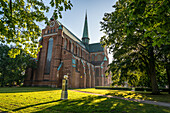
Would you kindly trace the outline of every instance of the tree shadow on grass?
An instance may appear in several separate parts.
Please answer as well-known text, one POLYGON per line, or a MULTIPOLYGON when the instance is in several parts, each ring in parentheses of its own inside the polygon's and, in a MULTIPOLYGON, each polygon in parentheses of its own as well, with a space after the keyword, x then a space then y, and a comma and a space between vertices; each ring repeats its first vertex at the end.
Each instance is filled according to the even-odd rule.
POLYGON ((45 91, 58 90, 60 89, 56 88, 44 87, 0 87, 0 93, 17 93, 28 92, 32 92, 45 91))
POLYGON ((22 107, 12 110, 13 111, 17 111, 31 107, 37 106, 40 105, 47 104, 55 102, 57 102, 61 101, 60 98, 59 100, 51 101, 42 103, 34 104, 35 105, 30 105, 22 107))
POLYGON ((58 101, 58 104, 54 105, 55 106, 48 107, 40 111, 39 111, 35 113, 47 112, 54 113, 52 112, 67 113, 109 113, 113 112, 118 113, 155 113, 166 113, 170 112, 170 108, 166 108, 153 105, 144 104, 135 102, 122 100, 116 99, 108 98, 97 96, 88 96, 78 99, 73 99, 58 101))
POLYGON ((116 91, 110 91, 107 93, 105 94, 108 95, 117 96, 127 98, 139 99, 146 100, 163 101, 161 102, 170 102, 170 95, 165 93, 161 93, 158 95, 154 95, 150 92, 144 92, 140 91, 142 92, 138 91, 140 92, 126 91, 122 91, 118 90, 116 91))
POLYGON ((108 93, 105 94, 108 95, 117 96, 125 98, 129 98, 140 99, 145 99, 146 97, 146 96, 139 93, 136 93, 132 91, 124 91, 117 90, 113 91, 109 91, 108 93))

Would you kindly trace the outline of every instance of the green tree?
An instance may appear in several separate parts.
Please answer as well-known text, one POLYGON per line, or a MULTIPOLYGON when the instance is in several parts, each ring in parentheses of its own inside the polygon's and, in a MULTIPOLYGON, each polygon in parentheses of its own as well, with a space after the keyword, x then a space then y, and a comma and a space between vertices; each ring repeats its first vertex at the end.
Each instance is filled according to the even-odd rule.
POLYGON ((114 61, 110 65, 110 71, 114 72, 118 72, 123 69, 134 71, 140 69, 141 72, 146 72, 149 76, 151 81, 152 93, 157 94, 159 93, 156 76, 156 53, 158 49, 161 45, 168 45, 170 40, 169 39, 169 23, 167 18, 165 18, 169 16, 168 10, 169 12, 169 1, 163 0, 148 0, 150 1, 142 0, 120 0, 112 7, 116 10, 111 13, 106 13, 101 23, 102 29, 106 35, 101 38, 101 42, 108 47, 113 54, 114 61))
MULTIPOLYGON (((147 38, 151 38, 151 42, 150 42, 154 48, 154 52, 158 47, 158 51, 160 54, 158 58, 157 56, 157 61, 160 61, 160 59, 163 59, 161 64, 164 64, 166 70, 167 78, 168 76, 169 85, 170 87, 170 71, 169 73, 170 67, 170 60, 169 62, 170 57, 170 53, 169 49, 167 49, 170 45, 170 30, 169 32, 170 26, 170 22, 169 24, 170 16, 170 1, 164 0, 148 0, 150 1, 140 0, 138 1, 132 0, 130 4, 129 9, 132 11, 130 17, 131 15, 131 20, 135 22, 136 23, 140 23, 140 24, 143 28, 145 30, 144 37, 147 38), (139 11, 139 15, 138 13, 139 11)), ((169 92, 170 94, 170 90, 169 88, 169 92)))
MULTIPOLYGON (((158 51, 157 52, 157 56, 156 57, 158 61, 159 64, 157 68, 158 68, 158 74, 159 72, 161 76, 162 74, 162 76, 158 78, 166 78, 164 80, 160 80, 168 84, 165 85, 169 84, 170 87, 170 49, 169 51, 170 45, 161 45, 161 47, 157 48, 160 50, 158 51)), ((169 90, 169 95, 170 93, 170 88, 169 90)))
POLYGON ((49 4, 50 5, 45 4, 42 0, 1 0, 0 3, 0 42, 2 43, 9 44, 13 44, 17 47, 12 49, 9 52, 10 57, 15 58, 16 55, 20 54, 20 50, 21 50, 27 54, 29 54, 33 57, 36 58, 38 52, 41 47, 40 45, 38 48, 38 37, 41 36, 41 31, 38 25, 37 26, 37 22, 40 22, 45 21, 46 24, 48 24, 48 19, 44 14, 45 12, 49 12, 50 7, 54 7, 55 9, 53 14, 56 19, 57 19, 59 15, 60 19, 62 17, 61 12, 61 11, 71 9, 72 5, 70 1, 71 0, 51 0, 49 4))
POLYGON ((0 71, 0 85, 3 86, 7 85, 12 86, 15 82, 18 85, 20 85, 22 81, 23 82, 25 75, 25 71, 27 67, 37 68, 36 67, 36 62, 28 55, 21 51, 21 54, 18 55, 17 54, 15 58, 10 58, 8 54, 9 50, 14 47, 9 47, 6 45, 2 45, 1 43, 0 48, 0 68, 1 66, 0 71))
POLYGON ((138 70, 132 72, 130 71, 128 71, 127 75, 128 73, 128 82, 130 85, 135 87, 139 84, 141 76, 143 76, 143 73, 138 70))
POLYGON ((151 81, 149 76, 145 73, 144 72, 142 76, 140 76, 140 80, 139 81, 138 86, 143 87, 151 87, 151 85, 150 81, 151 81))

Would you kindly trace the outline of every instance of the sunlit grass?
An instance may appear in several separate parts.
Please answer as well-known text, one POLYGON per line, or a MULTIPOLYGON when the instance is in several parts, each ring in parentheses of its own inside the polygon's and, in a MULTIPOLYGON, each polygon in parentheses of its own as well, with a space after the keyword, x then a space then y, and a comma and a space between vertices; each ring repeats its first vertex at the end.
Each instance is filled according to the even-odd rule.
POLYGON ((117 96, 127 98, 132 98, 136 99, 149 100, 159 101, 166 102, 170 103, 170 94, 169 96, 168 92, 161 92, 161 94, 159 95, 152 95, 151 92, 139 91, 131 91, 115 90, 99 89, 91 88, 87 88, 85 89, 76 89, 76 90, 89 92, 101 94, 108 95, 117 96))
POLYGON ((158 113, 170 113, 170 108, 163 107, 151 105, 128 101, 123 100, 100 97, 84 93, 75 92, 70 90, 68 90, 68 100, 60 100, 61 95, 61 91, 60 89, 50 88, 39 88, 26 87, 22 88, 0 88, 0 113, 1 111, 12 112, 21 112, 25 113, 32 112, 37 112, 54 113, 52 112, 61 113, 100 113, 102 112, 107 113, 111 112, 120 113, 125 112, 134 113, 138 112, 139 113, 149 113, 153 112, 158 113))

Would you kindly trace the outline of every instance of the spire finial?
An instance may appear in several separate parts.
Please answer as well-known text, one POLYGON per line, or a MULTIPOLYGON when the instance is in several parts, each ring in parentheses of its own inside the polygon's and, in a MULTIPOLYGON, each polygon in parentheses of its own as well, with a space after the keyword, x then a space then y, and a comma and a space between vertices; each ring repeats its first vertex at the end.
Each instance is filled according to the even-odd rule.
POLYGON ((54 20, 54 15, 51 15, 53 16, 49 19, 52 21, 54 20))
POLYGON ((86 11, 85 20, 87 20, 87 8, 86 11))
POLYGON ((82 41, 84 42, 82 43, 89 44, 89 39, 88 32, 88 28, 87 15, 87 11, 86 9, 85 20, 84 27, 82 41))
POLYGON ((87 8, 86 10, 86 17, 87 15, 87 8))

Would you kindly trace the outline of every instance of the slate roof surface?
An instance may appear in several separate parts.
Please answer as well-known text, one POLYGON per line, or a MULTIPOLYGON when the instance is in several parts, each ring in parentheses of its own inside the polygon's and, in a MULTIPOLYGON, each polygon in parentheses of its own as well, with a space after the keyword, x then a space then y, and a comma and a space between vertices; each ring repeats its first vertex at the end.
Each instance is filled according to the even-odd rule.
MULTIPOLYGON (((81 40, 76 36, 62 24, 57 20, 56 21, 58 25, 63 25, 63 32, 72 39, 76 42, 81 46, 87 50, 89 52, 103 52, 104 50, 104 49, 100 43, 95 43, 87 45, 84 45, 82 41, 83 40, 81 40)), ((42 39, 42 37, 41 37, 39 41, 43 40, 42 39)))
POLYGON ((104 50, 104 49, 100 43, 92 43, 94 44, 89 44, 89 52, 103 52, 104 50))
POLYGON ((78 43, 84 48, 85 48, 85 46, 80 39, 76 36, 62 24, 58 21, 56 19, 56 21, 59 25, 63 25, 63 32, 67 35, 72 39, 78 43))

